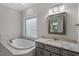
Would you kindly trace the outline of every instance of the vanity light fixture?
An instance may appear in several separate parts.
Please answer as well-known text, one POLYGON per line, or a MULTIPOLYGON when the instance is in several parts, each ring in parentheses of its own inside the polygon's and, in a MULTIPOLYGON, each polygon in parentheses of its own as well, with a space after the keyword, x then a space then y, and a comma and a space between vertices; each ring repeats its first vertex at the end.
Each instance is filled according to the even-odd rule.
POLYGON ((48 12, 48 15, 52 15, 53 13, 53 8, 50 8, 48 12))
POLYGON ((64 11, 65 10, 65 6, 63 5, 59 5, 59 11, 64 11))
POLYGON ((20 3, 23 5, 25 5, 25 3, 20 3))
POLYGON ((61 5, 58 5, 49 9, 49 15, 51 15, 55 13, 65 12, 65 7, 62 3, 61 5))
POLYGON ((53 12, 57 12, 59 8, 57 7, 59 6, 57 6, 53 8, 53 12))

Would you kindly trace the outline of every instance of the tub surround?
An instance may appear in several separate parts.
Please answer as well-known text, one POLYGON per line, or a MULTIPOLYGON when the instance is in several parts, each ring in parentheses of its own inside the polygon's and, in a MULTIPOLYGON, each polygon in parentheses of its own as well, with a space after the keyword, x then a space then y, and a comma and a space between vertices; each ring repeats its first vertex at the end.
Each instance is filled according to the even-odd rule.
POLYGON ((54 46, 60 48, 66 49, 74 52, 78 52, 79 54, 79 43, 67 42, 68 41, 57 40, 51 39, 41 38, 39 39, 34 41, 45 44, 52 46, 54 46))
POLYGON ((7 49, 6 49, 0 42, 0 56, 11 56, 13 54, 7 49))
POLYGON ((35 46, 29 49, 21 50, 16 49, 12 47, 8 44, 8 39, 4 39, 6 40, 0 41, 1 44, 11 52, 14 57, 14 55, 17 56, 15 55, 19 56, 17 55, 23 56, 21 55, 26 55, 27 56, 32 54, 28 54, 35 49, 35 46))
POLYGON ((35 46, 35 42, 27 39, 22 39, 24 38, 20 39, 22 38, 14 38, 16 39, 9 40, 8 43, 9 45, 16 49, 25 50, 25 49, 29 49, 35 46))

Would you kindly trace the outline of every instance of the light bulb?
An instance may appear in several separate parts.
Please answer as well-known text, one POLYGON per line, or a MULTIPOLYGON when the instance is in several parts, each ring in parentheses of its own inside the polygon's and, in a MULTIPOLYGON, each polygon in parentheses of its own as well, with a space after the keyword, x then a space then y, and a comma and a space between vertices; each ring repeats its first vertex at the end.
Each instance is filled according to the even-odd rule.
POLYGON ((25 5, 25 3, 22 3, 22 5, 25 5))

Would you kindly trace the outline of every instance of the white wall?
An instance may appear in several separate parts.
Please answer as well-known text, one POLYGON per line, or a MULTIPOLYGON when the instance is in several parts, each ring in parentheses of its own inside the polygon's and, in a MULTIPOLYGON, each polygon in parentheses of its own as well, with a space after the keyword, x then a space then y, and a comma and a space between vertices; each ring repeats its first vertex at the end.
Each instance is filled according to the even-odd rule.
POLYGON ((50 34, 48 34, 48 28, 46 15, 48 14, 49 7, 50 8, 54 5, 56 4, 52 4, 48 3, 50 4, 39 4, 35 7, 33 7, 26 9, 23 13, 23 18, 26 17, 36 15, 38 19, 37 27, 38 29, 38 36, 40 37, 44 36, 49 37, 56 37, 60 38, 58 37, 63 38, 68 38, 73 40, 77 40, 78 38, 78 30, 76 26, 74 25, 77 24, 78 20, 78 16, 77 18, 78 14, 78 4, 73 3, 69 4, 64 4, 66 8, 66 11, 68 15, 67 16, 67 25, 66 23, 67 27, 66 29, 67 33, 68 34, 64 35, 50 34))
MULTIPOLYGON (((14 10, 4 6, 0 5, 0 38, 1 38, 4 36, 8 37, 6 36, 8 36, 12 38, 15 37, 20 37, 21 35, 21 16, 20 12, 14 10)), ((0 39, 0 40, 1 40, 2 39, 0 39)))

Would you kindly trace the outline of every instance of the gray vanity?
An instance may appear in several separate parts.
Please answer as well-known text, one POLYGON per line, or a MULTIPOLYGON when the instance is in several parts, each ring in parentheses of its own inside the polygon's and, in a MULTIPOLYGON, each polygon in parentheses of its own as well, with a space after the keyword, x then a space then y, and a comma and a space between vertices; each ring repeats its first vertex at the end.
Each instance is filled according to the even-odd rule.
MULTIPOLYGON (((50 42, 50 39, 38 39, 38 40, 36 40, 36 50, 35 50, 36 51, 35 54, 36 56, 79 56, 79 46, 74 43, 70 43, 70 45, 68 45, 69 44, 69 42, 66 42, 67 43, 63 42, 62 44, 61 42, 57 42, 58 41, 54 42, 54 41, 52 41, 50 42), (65 44, 64 44, 65 43, 65 44), (71 45, 72 44, 72 45, 71 45)), ((51 39, 52 40, 52 39, 51 39)))
MULTIPOLYGON (((41 38, 37 40, 35 40, 36 42, 36 54, 35 52, 36 56, 79 56, 79 43, 77 43, 66 41, 62 41, 61 39, 59 40, 55 39, 57 38, 53 39, 49 39, 41 38)), ((66 35, 66 29, 67 19, 66 15, 68 15, 65 11, 64 13, 54 14, 55 15, 50 15, 47 17, 48 23, 48 34, 55 34, 66 35)))

